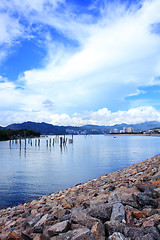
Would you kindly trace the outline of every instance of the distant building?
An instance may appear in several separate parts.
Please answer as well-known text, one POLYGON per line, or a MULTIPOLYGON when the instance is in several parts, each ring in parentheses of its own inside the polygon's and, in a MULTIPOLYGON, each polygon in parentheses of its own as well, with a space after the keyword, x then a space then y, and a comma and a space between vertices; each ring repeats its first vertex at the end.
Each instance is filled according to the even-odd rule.
POLYGON ((126 127, 123 127, 123 133, 127 132, 126 131, 126 127))
POLYGON ((118 129, 114 129, 114 133, 118 133, 118 129))
POLYGON ((132 128, 130 127, 127 128, 127 133, 131 133, 132 132, 132 128))

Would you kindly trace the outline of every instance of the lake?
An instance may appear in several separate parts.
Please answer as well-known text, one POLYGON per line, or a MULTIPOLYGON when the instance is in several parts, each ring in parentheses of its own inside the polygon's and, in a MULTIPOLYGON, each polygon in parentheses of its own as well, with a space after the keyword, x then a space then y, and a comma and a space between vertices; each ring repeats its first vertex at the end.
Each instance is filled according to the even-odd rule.
MULTIPOLYGON (((73 136, 73 144, 66 143, 68 145, 60 147, 58 137, 52 136, 40 138, 40 146, 36 145, 37 139, 32 139, 32 144, 28 141, 22 140, 21 145, 18 143, 6 141, 0 142, 0 208, 4 208, 10 206, 30 200, 42 195, 49 194, 73 186, 73 185, 87 181, 120 169, 154 156, 160 153, 160 137, 144 136, 118 135, 115 137, 112 135, 90 135, 86 136, 73 136), (55 138, 55 144, 47 147, 45 141, 51 139, 55 138)), ((71 138, 71 136, 67 136, 67 138, 71 138)))

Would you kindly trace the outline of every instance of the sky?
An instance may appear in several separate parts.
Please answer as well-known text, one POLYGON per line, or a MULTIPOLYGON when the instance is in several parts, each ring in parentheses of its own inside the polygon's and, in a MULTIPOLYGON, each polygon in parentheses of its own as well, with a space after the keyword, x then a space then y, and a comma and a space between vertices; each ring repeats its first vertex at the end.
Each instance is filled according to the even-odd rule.
POLYGON ((160 16, 159 12, 160 6, 160 0, 118 0, 24 0, 0 0, 0 126, 6 126, 12 123, 21 123, 26 121, 45 122, 55 125, 65 125, 80 126, 88 124, 101 125, 111 125, 123 123, 132 124, 141 123, 147 121, 160 121, 160 16))

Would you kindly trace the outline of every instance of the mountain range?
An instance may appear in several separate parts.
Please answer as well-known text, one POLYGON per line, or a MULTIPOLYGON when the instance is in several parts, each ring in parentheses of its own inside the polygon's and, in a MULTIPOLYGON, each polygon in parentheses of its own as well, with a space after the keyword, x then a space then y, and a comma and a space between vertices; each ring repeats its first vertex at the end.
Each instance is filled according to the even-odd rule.
POLYGON ((106 134, 112 132, 120 132, 124 128, 128 129, 129 128, 133 130, 131 131, 137 133, 139 132, 155 128, 160 128, 160 122, 154 121, 146 122, 138 124, 125 124, 125 123, 113 125, 114 126, 105 126, 91 125, 87 125, 79 127, 67 126, 57 126, 50 124, 44 122, 40 123, 28 121, 29 122, 20 123, 16 123, 9 125, 6 127, 0 127, 0 129, 9 129, 16 130, 25 129, 32 130, 38 132, 39 132, 43 135, 54 135, 73 134, 106 134))

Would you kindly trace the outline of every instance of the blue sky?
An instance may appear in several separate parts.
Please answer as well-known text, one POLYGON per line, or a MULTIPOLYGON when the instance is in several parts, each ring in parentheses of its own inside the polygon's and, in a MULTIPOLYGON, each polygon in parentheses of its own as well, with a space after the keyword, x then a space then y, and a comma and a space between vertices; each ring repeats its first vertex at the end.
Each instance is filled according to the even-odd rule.
POLYGON ((88 0, 84 1, 72 0, 1 0, 0 5, 0 119, 0 125, 5 126, 14 122, 18 123, 26 121, 46 122, 58 125, 73 125, 78 126, 88 124, 111 125, 121 123, 137 123, 155 120, 160 121, 160 16, 159 12, 160 6, 160 0, 134 1, 122 0, 117 1, 101 0, 88 0))

